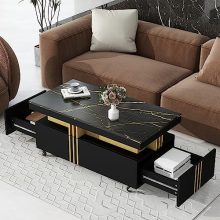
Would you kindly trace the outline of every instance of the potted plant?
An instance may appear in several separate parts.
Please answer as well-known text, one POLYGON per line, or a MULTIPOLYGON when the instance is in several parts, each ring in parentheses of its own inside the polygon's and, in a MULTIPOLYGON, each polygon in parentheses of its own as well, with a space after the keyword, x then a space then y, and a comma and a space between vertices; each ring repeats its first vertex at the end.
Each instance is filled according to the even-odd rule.
MULTIPOLYGON (((58 22, 60 11, 61 0, 30 0, 30 2, 34 7, 36 17, 37 21, 40 26, 40 32, 43 32, 52 28, 53 22, 56 21, 55 24, 56 27, 58 24, 58 22)), ((36 45, 34 50, 35 54, 35 64, 36 66, 40 66, 40 54, 39 45, 36 45)), ((25 1, 26 0, 22 0, 18 3, 25 1)))
POLYGON ((122 100, 126 98, 126 89, 123 87, 116 84, 109 84, 106 89, 101 95, 101 99, 104 103, 106 105, 111 107, 108 111, 108 118, 112 121, 118 120, 119 118, 119 111, 117 108, 117 106, 122 100))

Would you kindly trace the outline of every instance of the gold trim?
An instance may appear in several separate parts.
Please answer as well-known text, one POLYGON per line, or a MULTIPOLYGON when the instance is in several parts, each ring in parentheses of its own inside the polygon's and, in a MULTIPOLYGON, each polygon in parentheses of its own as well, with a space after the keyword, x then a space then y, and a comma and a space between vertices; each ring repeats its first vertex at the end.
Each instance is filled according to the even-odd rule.
POLYGON ((71 137, 72 136, 68 135, 69 145, 69 161, 73 162, 72 161, 71 154, 71 137))
POLYGON ((202 160, 199 164, 199 170, 198 177, 199 175, 198 181, 198 185, 197 189, 199 189, 201 186, 201 181, 202 167, 202 160))
POLYGON ((72 153, 73 163, 77 164, 76 163, 76 159, 75 154, 76 151, 75 146, 75 127, 76 126, 72 125, 72 153))
POLYGON ((76 142, 76 149, 75 147, 76 151, 76 164, 79 165, 79 146, 78 139, 85 134, 84 132, 85 130, 80 128, 76 126, 75 132, 76 140, 75 138, 76 142))
POLYGON ((194 193, 200 189, 201 185, 202 171, 202 160, 200 163, 196 165, 195 172, 194 187, 194 193))
POLYGON ((79 146, 78 139, 76 139, 76 164, 79 165, 79 146))
POLYGON ((198 166, 196 164, 195 170, 194 183, 194 194, 196 192, 196 188, 197 178, 197 170, 198 166))
POLYGON ((196 192, 198 190, 199 176, 199 165, 198 163, 198 167, 196 175, 197 176, 196 183, 196 192))
MULTIPOLYGON (((65 127, 70 128, 70 124, 66 122, 60 120, 52 117, 50 116, 48 116, 48 120, 55 123, 65 127)), ((69 135, 71 134, 69 133, 68 133, 69 135)))
POLYGON ((199 189, 201 186, 202 174, 203 162, 202 160, 200 166, 201 166, 200 171, 200 178, 199 189))
POLYGON ((111 139, 103 136, 101 135, 96 134, 92 132, 87 131, 86 133, 87 135, 95 138, 102 141, 118 147, 126 150, 136 154, 140 153, 140 152, 146 148, 146 147, 141 150, 139 150, 135 148, 131 147, 127 145, 111 139))
POLYGON ((147 148, 149 148, 156 151, 157 150, 162 146, 160 140, 164 138, 162 136, 157 139, 150 144, 145 147, 144 148, 140 150, 132 147, 128 145, 122 143, 111 139, 101 135, 91 132, 87 130, 81 129, 83 128, 76 127, 76 139, 81 137, 81 136, 85 135, 85 134, 89 136, 97 139, 110 144, 118 147, 133 153, 138 154, 147 148))
POLYGON ((197 178, 197 189, 196 192, 199 188, 199 183, 200 169, 200 162, 198 165, 197 178))
POLYGON ((74 140, 72 139, 73 131, 74 133, 72 126, 68 123, 52 117, 50 116, 46 117, 48 118, 48 120, 52 122, 65 127, 68 128, 68 139, 69 155, 69 161, 75 163, 74 150, 74 140))
POLYGON ((48 120, 52 122, 68 128, 69 142, 69 160, 73 162, 74 163, 79 164, 79 157, 78 152, 79 154, 78 138, 85 134, 89 136, 97 139, 110 144, 128 151, 133 153, 138 154, 147 148, 156 151, 163 145, 163 135, 158 138, 148 145, 142 149, 141 150, 134 148, 130 146, 98 134, 91 132, 75 126, 68 123, 52 117, 48 115, 48 120))

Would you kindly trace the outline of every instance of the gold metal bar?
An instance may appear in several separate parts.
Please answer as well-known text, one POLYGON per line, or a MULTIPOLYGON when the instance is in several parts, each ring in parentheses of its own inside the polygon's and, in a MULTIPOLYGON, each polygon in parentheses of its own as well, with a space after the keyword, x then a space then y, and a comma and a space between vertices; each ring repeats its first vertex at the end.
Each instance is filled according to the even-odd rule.
POLYGON ((201 160, 200 165, 200 171, 199 184, 199 189, 201 186, 202 172, 203 162, 201 160))
POLYGON ((50 116, 48 116, 48 120, 55 123, 68 128, 70 127, 70 124, 66 122, 60 120, 52 117, 50 116))
POLYGON ((50 116, 48 116, 48 120, 55 123, 68 128, 68 135, 73 137, 69 137, 69 143, 72 142, 72 144, 69 144, 69 160, 74 162, 75 161, 78 165, 78 141, 77 139, 83 135, 86 134, 89 136, 93 137, 100 140, 118 147, 133 153, 138 154, 147 148, 157 151, 162 145, 161 143, 161 139, 163 139, 163 136, 161 136, 145 147, 140 150, 141 149, 137 149, 130 146, 122 143, 103 136, 86 130, 82 129, 78 127, 70 129, 71 125, 68 123, 52 117, 50 116))
POLYGON ((72 136, 68 135, 69 145, 69 161, 73 162, 72 161, 71 154, 71 137, 72 136))
POLYGON ((149 148, 156 151, 157 150, 159 149, 159 138, 157 139, 147 146, 140 150, 132 147, 128 145, 122 143, 111 139, 101 135, 85 130, 78 127, 77 126, 76 137, 77 135, 76 139, 81 137, 81 136, 86 134, 87 135, 89 136, 97 139, 110 144, 123 149, 133 153, 138 154, 147 148, 149 148))
POLYGON ((200 178, 200 164, 201 164, 200 162, 198 166, 199 166, 198 176, 197 189, 198 190, 199 190, 199 186, 200 178))
POLYGON ((196 188, 197 178, 197 170, 198 166, 196 164, 195 170, 194 183, 194 194, 196 192, 196 188))
POLYGON ((68 123, 52 117, 50 116, 48 116, 48 120, 52 122, 65 127, 68 128, 68 141, 69 153, 68 157, 69 155, 69 161, 76 163, 74 161, 74 157, 73 148, 74 140, 72 140, 72 126, 68 123))
POLYGON ((201 163, 200 161, 200 166, 199 175, 198 188, 199 189, 200 188, 201 178, 201 163))
POLYGON ((197 177, 197 187, 196 192, 199 188, 199 179, 200 167, 200 163, 198 164, 197 177))
POLYGON ((85 134, 85 130, 80 128, 76 126, 76 131, 75 129, 76 133, 76 139, 75 137, 76 143, 76 149, 75 147, 76 151, 75 150, 76 153, 76 164, 79 165, 79 154, 78 156, 79 152, 79 146, 78 139, 85 134))
POLYGON ((76 151, 75 146, 76 148, 75 143, 75 136, 76 138, 75 131, 75 127, 76 126, 72 125, 72 160, 75 165, 76 163, 76 157, 75 153, 76 151))
POLYGON ((86 131, 85 134, 87 134, 89 136, 93 137, 97 139, 105 142, 118 147, 126 150, 136 154, 140 153, 142 150, 137 149, 124 144, 119 142, 103 136, 101 135, 96 134, 92 132, 86 131))
POLYGON ((201 173, 200 182, 200 186, 201 188, 202 178, 203 166, 203 161, 201 161, 201 173))
POLYGON ((151 149, 152 150, 157 151, 159 148, 159 138, 155 140, 144 148, 144 149, 147 148, 151 149))

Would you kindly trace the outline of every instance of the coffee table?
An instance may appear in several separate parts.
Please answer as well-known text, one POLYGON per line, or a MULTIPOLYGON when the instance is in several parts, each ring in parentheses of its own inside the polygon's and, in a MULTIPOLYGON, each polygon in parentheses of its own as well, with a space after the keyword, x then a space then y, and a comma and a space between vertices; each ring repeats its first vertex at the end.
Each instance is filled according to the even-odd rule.
POLYGON ((48 152, 113 179, 136 189, 145 183, 155 186, 177 196, 177 206, 179 206, 188 198, 193 194, 214 175, 215 153, 215 148, 203 157, 191 153, 191 161, 193 166, 183 174, 176 180, 161 175, 154 172, 153 164, 156 159, 169 150, 174 147, 174 135, 167 132, 172 128, 178 124, 181 120, 180 114, 171 111, 154 105, 149 104, 130 98, 123 101, 118 107, 120 111, 120 117, 118 121, 111 122, 107 117, 108 107, 100 102, 100 97, 101 89, 97 86, 73 80, 72 80, 52 90, 38 94, 8 109, 5 115, 7 135, 17 129, 36 138, 36 143, 38 148, 43 150, 45 156, 47 151, 48 152), (87 86, 91 93, 91 98, 87 99, 76 99, 64 100, 60 92, 61 88, 68 87, 71 82, 78 82, 82 85, 87 86), (35 123, 37 124, 31 124, 23 118, 32 111, 38 111, 46 116, 35 123))

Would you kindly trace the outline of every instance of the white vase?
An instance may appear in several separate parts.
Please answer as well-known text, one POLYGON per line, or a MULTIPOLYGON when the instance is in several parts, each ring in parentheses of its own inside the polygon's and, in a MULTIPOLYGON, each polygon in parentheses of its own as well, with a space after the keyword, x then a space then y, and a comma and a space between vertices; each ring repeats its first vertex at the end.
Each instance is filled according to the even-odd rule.
POLYGON ((119 111, 116 106, 117 105, 112 105, 111 103, 111 107, 108 111, 108 118, 112 121, 118 120, 119 118, 119 111))

